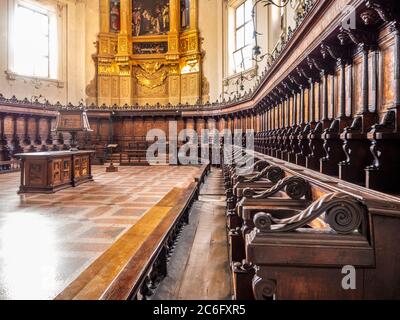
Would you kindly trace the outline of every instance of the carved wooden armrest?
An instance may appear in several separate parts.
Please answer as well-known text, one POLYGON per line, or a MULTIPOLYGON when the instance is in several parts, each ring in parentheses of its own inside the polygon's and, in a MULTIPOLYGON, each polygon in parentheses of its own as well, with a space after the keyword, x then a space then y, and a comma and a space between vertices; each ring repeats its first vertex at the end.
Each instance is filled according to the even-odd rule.
POLYGON ((307 182, 304 178, 292 176, 290 177, 286 177, 282 179, 272 187, 262 192, 258 193, 253 189, 247 188, 243 190, 243 197, 247 198, 262 199, 266 199, 275 195, 279 192, 284 190, 289 197, 293 199, 298 200, 304 197, 309 200, 311 196, 311 187, 308 181, 307 182))
POLYGON ((309 124, 307 124, 303 129, 300 134, 301 139, 302 138, 305 137, 309 136, 308 135, 311 131, 311 125, 309 124))
POLYGON ((340 123, 339 119, 334 119, 330 126, 330 127, 324 130, 324 134, 339 134, 340 128, 340 123))
POLYGON ((377 133, 387 133, 393 132, 394 128, 395 130, 396 112, 393 110, 388 110, 385 115, 381 123, 380 124, 376 124, 371 127, 371 132, 372 134, 377 133))
POLYGON ((266 178, 272 182, 276 183, 277 182, 283 178, 285 174, 283 170, 280 167, 276 166, 269 166, 265 168, 260 172, 254 175, 248 176, 239 175, 237 178, 238 183, 239 182, 246 182, 248 183, 260 181, 261 179, 266 178))
POLYGON ((320 137, 320 136, 323 132, 323 126, 322 122, 318 122, 315 128, 310 131, 310 135, 314 138, 316 137, 320 137))
POLYGON ((358 117, 355 117, 350 127, 346 127, 344 130, 345 135, 347 133, 361 132, 362 128, 362 117, 360 116, 356 116, 358 117))
POLYGON ((268 213, 262 212, 256 214, 253 219, 255 227, 259 232, 266 233, 275 233, 290 232, 310 225, 314 220, 318 219, 327 223, 332 230, 340 234, 350 234, 357 231, 360 231, 360 227, 366 222, 366 218, 367 208, 363 202, 356 198, 347 194, 341 193, 331 193, 323 196, 312 204, 309 207, 293 217, 285 219, 277 219, 268 213))

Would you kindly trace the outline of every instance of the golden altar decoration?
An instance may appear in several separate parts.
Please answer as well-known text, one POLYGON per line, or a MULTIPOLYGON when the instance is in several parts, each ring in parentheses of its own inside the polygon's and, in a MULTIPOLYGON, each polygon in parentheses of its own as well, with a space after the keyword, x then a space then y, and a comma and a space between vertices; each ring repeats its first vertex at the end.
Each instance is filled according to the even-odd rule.
POLYGON ((117 106, 140 104, 179 104, 195 104, 201 99, 202 91, 201 55, 198 22, 198 0, 100 0, 100 16, 101 30, 99 36, 97 61, 97 105, 119 105, 117 106))

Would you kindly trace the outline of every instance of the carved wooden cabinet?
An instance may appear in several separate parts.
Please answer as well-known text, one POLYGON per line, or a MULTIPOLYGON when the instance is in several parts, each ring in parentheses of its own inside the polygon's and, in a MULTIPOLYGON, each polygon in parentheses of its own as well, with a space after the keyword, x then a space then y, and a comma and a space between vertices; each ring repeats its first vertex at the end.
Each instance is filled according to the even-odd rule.
POLYGON ((19 193, 37 192, 38 193, 53 193, 69 187, 75 187, 85 182, 94 180, 91 173, 91 156, 95 151, 61 151, 59 152, 44 152, 17 154, 16 156, 21 160, 21 183, 19 193))

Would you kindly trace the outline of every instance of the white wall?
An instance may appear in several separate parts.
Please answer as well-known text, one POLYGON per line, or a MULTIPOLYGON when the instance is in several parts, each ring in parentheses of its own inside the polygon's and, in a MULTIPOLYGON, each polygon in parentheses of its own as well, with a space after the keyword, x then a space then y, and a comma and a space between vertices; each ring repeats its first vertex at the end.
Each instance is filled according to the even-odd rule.
POLYGON ((9 60, 8 56, 9 48, 9 23, 12 12, 13 0, 0 0, 0 92, 6 97, 10 97, 13 95, 20 99, 29 98, 41 95, 52 103, 59 101, 64 104, 70 102, 77 104, 81 99, 86 100, 86 87, 89 79, 94 78, 94 66, 93 62, 89 63, 90 55, 94 53, 95 49, 92 43, 96 41, 97 35, 99 28, 99 5, 97 0, 32 0, 42 4, 44 3, 57 8, 58 3, 58 16, 60 29, 60 49, 59 53, 60 65, 57 81, 40 80, 26 77, 10 77, 5 73, 9 68, 9 60))
POLYGON ((199 21, 200 37, 203 38, 202 46, 202 50, 204 54, 203 67, 203 77, 205 77, 209 85, 209 100, 212 102, 217 100, 222 91, 221 82, 223 71, 223 49, 222 36, 223 20, 221 19, 223 10, 223 0, 198 0, 199 12, 199 21))

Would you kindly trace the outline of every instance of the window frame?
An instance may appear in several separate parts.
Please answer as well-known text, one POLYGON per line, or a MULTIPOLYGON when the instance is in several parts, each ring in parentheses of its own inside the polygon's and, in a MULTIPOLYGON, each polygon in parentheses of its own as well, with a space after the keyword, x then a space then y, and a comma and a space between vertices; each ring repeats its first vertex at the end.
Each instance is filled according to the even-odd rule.
MULTIPOLYGON (((42 8, 30 6, 23 2, 17 2, 16 9, 16 17, 18 12, 21 8, 31 11, 31 13, 37 15, 41 15, 47 19, 47 29, 46 27, 47 34, 43 34, 37 35, 37 39, 42 38, 46 38, 47 51, 47 55, 41 55, 34 58, 44 58, 47 62, 46 75, 39 75, 34 64, 31 72, 33 73, 15 72, 23 76, 34 77, 38 77, 47 79, 51 79, 50 61, 51 57, 50 38, 51 18, 48 12, 43 12, 42 8)), ((13 54, 15 60, 16 54, 16 48, 14 46, 13 54)), ((14 69, 17 69, 14 63, 14 69)))
POLYGON ((32 80, 37 84, 43 81, 51 83, 55 83, 58 88, 63 88, 65 84, 64 76, 65 72, 64 69, 65 55, 61 52, 65 41, 64 28, 64 17, 62 14, 64 6, 62 7, 55 5, 46 4, 39 2, 36 0, 8 0, 9 5, 8 24, 8 60, 6 73, 8 80, 15 80, 19 79, 32 80), (15 27, 16 21, 16 15, 18 6, 21 6, 45 15, 49 17, 49 37, 48 41, 50 42, 52 37, 54 37, 54 42, 51 46, 49 42, 48 74, 48 77, 44 77, 28 74, 23 74, 16 72, 15 61, 15 53, 14 36, 16 31, 15 27), (53 32, 51 29, 51 24, 55 29, 53 32))
MULTIPOLYGON (((250 42, 246 43, 246 25, 253 24, 253 34, 254 32, 254 22, 252 18, 246 21, 246 5, 247 1, 251 2, 251 7, 253 7, 253 0, 249 0, 245 0, 235 7, 234 8, 234 50, 232 53, 234 57, 239 51, 241 52, 242 60, 242 64, 246 63, 245 62, 243 50, 254 45, 254 38, 252 37, 250 42), (244 40, 243 46, 239 48, 237 45, 238 39, 238 31, 243 28, 244 40), (241 8, 239 7, 243 7, 243 23, 238 27, 237 16, 237 11, 241 8)), ((246 68, 245 64, 238 70, 235 58, 233 58, 233 74, 237 74, 251 70, 254 66, 254 61, 252 61, 251 65, 246 68)))

